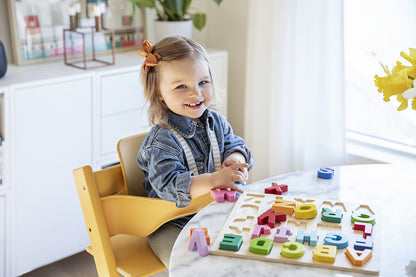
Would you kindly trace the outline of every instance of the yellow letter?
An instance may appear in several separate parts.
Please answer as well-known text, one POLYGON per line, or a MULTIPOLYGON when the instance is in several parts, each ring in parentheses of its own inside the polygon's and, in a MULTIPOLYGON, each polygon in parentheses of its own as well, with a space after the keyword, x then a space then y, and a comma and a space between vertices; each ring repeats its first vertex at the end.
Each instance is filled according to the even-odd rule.
POLYGON ((316 246, 314 251, 313 252, 313 259, 318 261, 330 263, 334 263, 337 251, 337 250, 336 246, 328 245, 320 245, 316 246))
POLYGON ((304 204, 297 206, 295 209, 295 218, 300 219, 310 219, 316 217, 316 216, 318 213, 316 207, 316 205, 312 204, 304 204))

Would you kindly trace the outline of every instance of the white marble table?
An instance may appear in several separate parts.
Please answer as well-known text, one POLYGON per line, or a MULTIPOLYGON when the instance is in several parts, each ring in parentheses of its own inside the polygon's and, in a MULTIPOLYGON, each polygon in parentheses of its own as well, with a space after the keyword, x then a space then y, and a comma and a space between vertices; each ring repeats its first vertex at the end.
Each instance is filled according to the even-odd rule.
MULTIPOLYGON (((381 216, 382 228, 381 233, 380 276, 416 276, 416 167, 399 165, 355 165, 349 166, 334 167, 336 176, 331 180, 318 179, 316 170, 297 172, 274 177, 252 184, 246 185, 246 191, 263 193, 265 187, 271 186, 271 182, 288 185, 290 190, 283 195, 316 199, 339 200, 346 202, 361 203, 375 203, 382 208, 381 216)), ((344 271, 325 269, 308 266, 303 266, 211 255, 201 257, 197 251, 188 251, 189 237, 190 228, 207 228, 212 242, 216 238, 234 204, 226 201, 222 203, 214 202, 203 209, 184 227, 175 244, 171 256, 169 272, 170 277, 199 276, 300 276, 366 276, 361 274, 344 271)))

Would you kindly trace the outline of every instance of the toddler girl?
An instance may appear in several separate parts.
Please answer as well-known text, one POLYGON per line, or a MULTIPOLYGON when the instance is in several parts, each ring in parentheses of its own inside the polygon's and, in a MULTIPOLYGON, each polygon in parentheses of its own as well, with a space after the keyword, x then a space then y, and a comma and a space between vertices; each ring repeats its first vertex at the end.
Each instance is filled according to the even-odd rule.
MULTIPOLYGON (((191 203, 192 199, 208 192, 214 188, 229 188, 242 192, 234 183, 246 183, 248 176, 248 171, 254 166, 254 160, 251 153, 242 138, 234 135, 230 125, 223 116, 209 109, 214 93, 214 86, 207 55, 203 47, 194 41, 183 37, 167 37, 154 45, 146 40, 143 44, 143 48, 137 52, 146 58, 141 71, 142 83, 144 87, 144 93, 149 103, 148 115, 150 122, 154 125, 140 147, 137 157, 138 164, 145 174, 143 184, 148 197, 156 197, 169 201, 175 202, 177 207, 185 207, 191 203)), ((184 217, 166 224, 148 238, 151 247, 165 265, 168 266, 171 248, 182 227, 189 221, 190 217, 184 217)))

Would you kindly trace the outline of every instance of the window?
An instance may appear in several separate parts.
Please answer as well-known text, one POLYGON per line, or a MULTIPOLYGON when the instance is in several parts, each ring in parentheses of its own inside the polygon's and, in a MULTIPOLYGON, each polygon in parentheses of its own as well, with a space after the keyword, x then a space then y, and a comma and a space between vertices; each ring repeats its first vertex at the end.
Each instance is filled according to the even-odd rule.
MULTIPOLYGON (((374 75, 386 76, 380 63, 387 65, 391 71, 397 60, 409 66, 409 62, 400 56, 401 51, 409 53, 408 48, 416 48, 416 0, 346 0, 344 9, 345 37, 345 65, 346 87, 346 116, 347 138, 351 140, 364 142, 368 145, 377 145, 385 150, 392 149, 408 154, 416 155, 416 110, 411 109, 411 104, 409 100, 409 107, 403 111, 398 111, 397 108, 400 104, 394 96, 390 98, 390 102, 383 102, 383 94, 378 92, 374 82, 374 75)), ((390 162, 387 157, 383 161, 390 162)))

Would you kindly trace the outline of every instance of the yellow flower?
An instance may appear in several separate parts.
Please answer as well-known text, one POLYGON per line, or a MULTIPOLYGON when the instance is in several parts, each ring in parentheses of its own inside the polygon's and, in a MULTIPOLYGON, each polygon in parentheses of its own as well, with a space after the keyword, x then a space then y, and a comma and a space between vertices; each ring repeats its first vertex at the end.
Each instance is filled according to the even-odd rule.
POLYGON ((412 87, 412 80, 409 80, 406 70, 401 70, 397 73, 393 68, 393 73, 387 72, 387 76, 383 77, 375 76, 375 84, 378 88, 378 91, 383 93, 384 97, 384 101, 389 101, 391 96, 400 94, 408 89, 412 87))
POLYGON ((416 88, 416 84, 412 81, 416 79, 416 49, 409 48, 409 55, 403 52, 402 51, 400 55, 405 59, 411 63, 411 66, 406 66, 399 62, 397 62, 391 73, 388 68, 382 64, 381 65, 388 76, 382 77, 377 76, 379 75, 375 75, 375 84, 378 88, 378 91, 383 93, 384 96, 383 101, 390 101, 390 97, 397 94, 397 101, 401 103, 398 109, 400 111, 405 110, 408 106, 408 100, 413 99, 412 105, 412 109, 416 109, 416 99, 415 92, 416 88))

